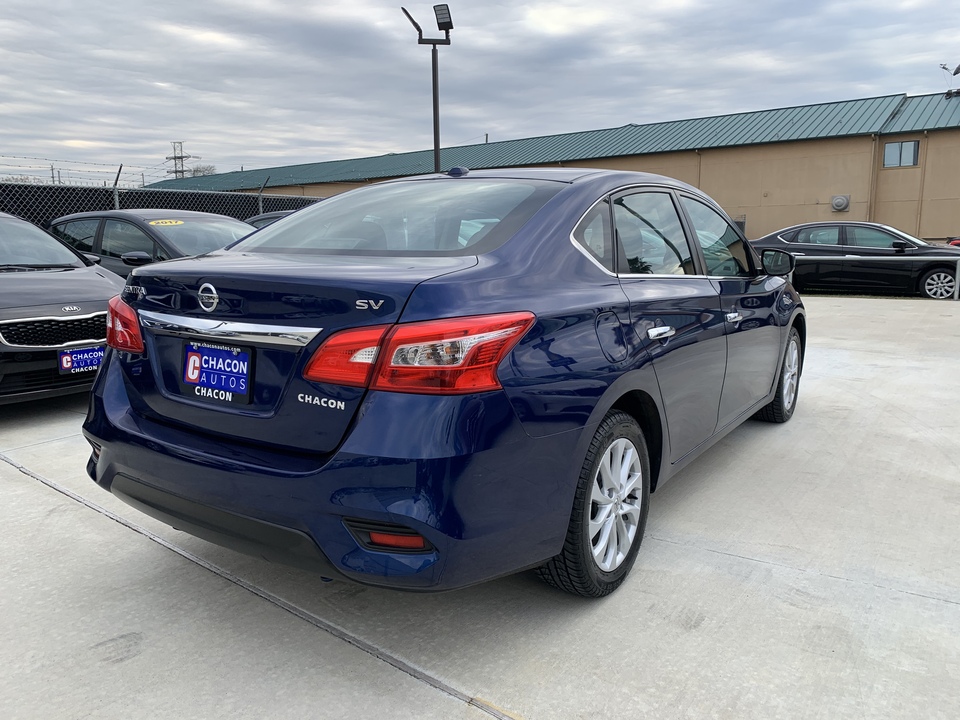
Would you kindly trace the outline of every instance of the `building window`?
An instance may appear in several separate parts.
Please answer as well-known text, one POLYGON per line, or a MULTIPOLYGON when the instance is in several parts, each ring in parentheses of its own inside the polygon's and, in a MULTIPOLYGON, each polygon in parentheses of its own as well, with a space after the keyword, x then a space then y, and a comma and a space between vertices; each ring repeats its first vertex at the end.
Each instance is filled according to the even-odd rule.
POLYGON ((883 167, 893 167, 914 166, 918 165, 919 149, 919 141, 892 142, 885 144, 883 167))

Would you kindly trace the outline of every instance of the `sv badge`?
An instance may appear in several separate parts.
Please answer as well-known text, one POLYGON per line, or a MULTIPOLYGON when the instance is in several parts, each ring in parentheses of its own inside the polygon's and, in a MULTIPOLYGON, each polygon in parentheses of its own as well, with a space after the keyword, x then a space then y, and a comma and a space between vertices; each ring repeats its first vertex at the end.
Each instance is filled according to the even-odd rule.
POLYGON ((386 300, 371 300, 361 299, 356 301, 355 306, 357 310, 367 310, 369 309, 376 310, 383 306, 386 300))

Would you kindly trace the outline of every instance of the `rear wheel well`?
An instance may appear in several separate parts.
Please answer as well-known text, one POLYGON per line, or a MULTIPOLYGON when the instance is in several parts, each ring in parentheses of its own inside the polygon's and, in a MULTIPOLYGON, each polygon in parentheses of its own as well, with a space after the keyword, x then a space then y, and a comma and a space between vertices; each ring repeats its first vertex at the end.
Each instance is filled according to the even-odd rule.
POLYGON ((659 478, 663 444, 663 427, 657 406, 651 396, 641 391, 632 391, 619 398, 610 410, 619 410, 627 413, 637 422, 642 430, 648 446, 651 474, 650 491, 654 492, 659 478))

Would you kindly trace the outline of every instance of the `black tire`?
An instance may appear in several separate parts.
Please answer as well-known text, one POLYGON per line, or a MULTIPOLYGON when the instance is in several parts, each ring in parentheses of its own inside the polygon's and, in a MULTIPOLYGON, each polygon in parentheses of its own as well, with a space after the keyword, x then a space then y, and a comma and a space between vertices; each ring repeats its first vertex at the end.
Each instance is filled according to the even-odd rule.
POLYGON ((634 563, 643 537, 649 508, 650 484, 650 462, 646 443, 641 428, 631 416, 621 411, 610 411, 600 424, 591 442, 582 465, 565 542, 561 553, 536 570, 539 577, 556 588, 584 597, 603 597, 613 592, 622 584, 634 563), (601 464, 608 459, 608 454, 633 469, 625 493, 615 492, 609 481, 605 489, 601 464), (590 522, 597 519, 604 529, 591 538, 590 522), (595 545, 600 550, 609 550, 600 561, 594 555, 595 545), (593 498, 603 495, 603 502, 597 503, 593 498), (615 538, 613 545, 602 538, 615 538), (642 475, 638 478, 634 475, 637 467, 642 475), (625 543, 629 543, 629 549, 622 553, 625 543), (636 456, 630 455, 630 445, 636 456), (601 567, 606 561, 608 568, 601 567))
POLYGON ((923 296, 933 299, 951 299, 954 297, 956 282, 955 272, 944 268, 935 268, 925 273, 920 282, 920 291, 923 296))
POLYGON ((792 327, 789 334, 784 356, 779 372, 779 378, 775 396, 771 402, 755 413, 754 418, 762 421, 776 423, 784 423, 790 420, 796 407, 803 359, 802 355, 803 351, 798 331, 792 327))

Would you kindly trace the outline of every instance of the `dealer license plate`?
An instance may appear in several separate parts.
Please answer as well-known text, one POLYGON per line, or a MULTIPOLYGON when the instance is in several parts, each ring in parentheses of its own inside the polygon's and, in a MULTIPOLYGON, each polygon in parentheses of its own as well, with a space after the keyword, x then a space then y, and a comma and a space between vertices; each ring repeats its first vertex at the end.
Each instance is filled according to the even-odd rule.
POLYGON ((59 351, 59 371, 60 375, 72 374, 95 373, 98 369, 104 357, 104 346, 77 348, 59 351))
POLYGON ((237 404, 246 404, 250 402, 251 394, 251 353, 249 349, 202 343, 186 342, 184 346, 182 372, 180 378, 181 391, 187 396, 216 403, 237 404))

